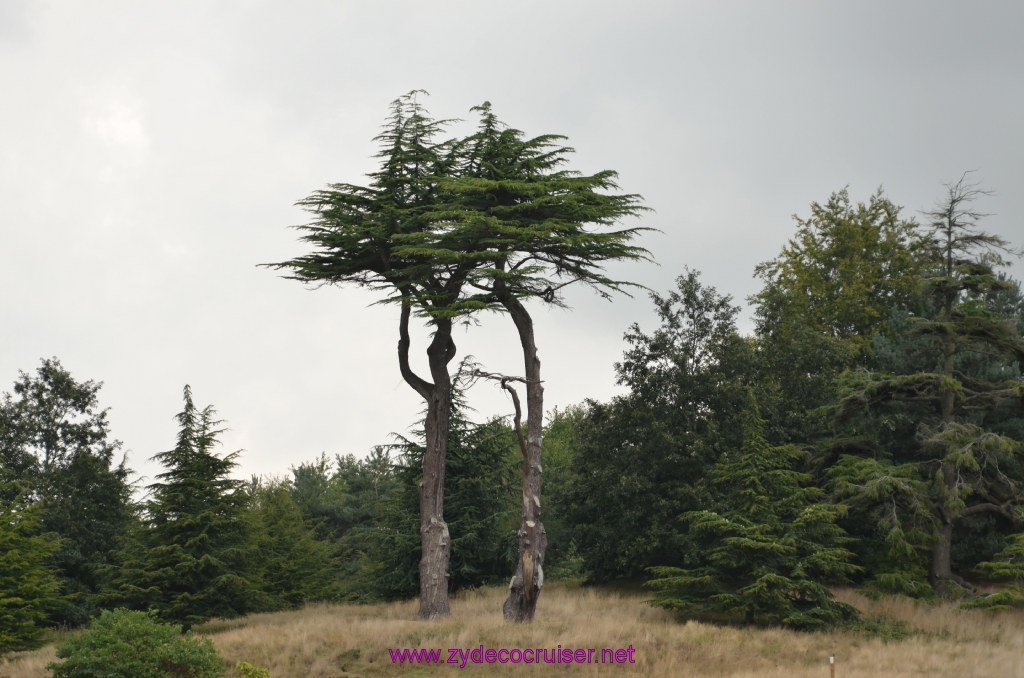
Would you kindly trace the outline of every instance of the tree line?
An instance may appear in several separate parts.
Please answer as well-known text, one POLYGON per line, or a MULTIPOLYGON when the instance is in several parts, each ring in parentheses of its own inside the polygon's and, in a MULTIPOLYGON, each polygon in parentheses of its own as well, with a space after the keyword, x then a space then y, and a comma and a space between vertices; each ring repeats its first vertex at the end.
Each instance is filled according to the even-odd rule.
POLYGON ((186 386, 175 447, 155 457, 165 468, 139 503, 99 403, 97 382, 78 382, 53 358, 19 379, 0 407, 0 541, 7 549, 0 566, 1 650, 31 645, 45 626, 83 624, 105 606, 146 608, 186 628, 207 618, 298 606, 316 600, 363 602, 420 596, 422 618, 446 614, 449 592, 513 579, 504 615, 515 621, 531 620, 544 577, 644 582, 657 603, 688 617, 812 628, 852 618, 857 611, 834 600, 828 586, 840 582, 921 598, 962 598, 970 605, 1004 607, 1020 603, 1024 409, 1022 297, 1018 283, 999 270, 1018 249, 981 229, 980 189, 963 176, 918 224, 880 191, 855 204, 845 188, 811 207, 779 254, 755 268, 763 289, 749 299, 756 320, 753 335, 738 332, 739 306, 687 269, 669 292, 650 294, 661 324, 651 332, 631 325, 616 376, 626 393, 605 403, 592 400, 544 415, 539 361, 526 302, 559 304, 563 286, 580 281, 605 294, 629 284, 603 276, 602 262, 648 256, 630 241, 643 229, 608 230, 619 218, 640 214, 639 196, 615 194, 614 172, 583 176, 561 168, 570 150, 553 134, 529 139, 479 106, 480 128, 469 137, 441 139, 445 124, 429 118, 412 93, 395 102, 381 141, 381 169, 366 187, 337 183, 299 203, 316 215, 302 237, 318 250, 275 266, 306 282, 362 285, 381 290, 398 306, 398 368, 427 405, 421 429, 364 457, 322 457, 291 468, 291 477, 231 480, 238 456, 216 451, 221 423, 212 407, 199 408, 186 386), (453 371, 452 322, 485 310, 505 312, 522 340, 525 376, 491 375, 464 358, 453 371), (469 421, 468 391, 481 378, 495 378, 514 400, 514 415, 484 422, 469 421), (409 320, 416 312, 432 327, 429 380, 409 369, 409 320), (976 582, 1007 578, 1018 586, 978 596, 976 582), (523 422, 516 384, 527 387, 527 418, 523 422), (541 441, 546 501, 540 523, 541 441))

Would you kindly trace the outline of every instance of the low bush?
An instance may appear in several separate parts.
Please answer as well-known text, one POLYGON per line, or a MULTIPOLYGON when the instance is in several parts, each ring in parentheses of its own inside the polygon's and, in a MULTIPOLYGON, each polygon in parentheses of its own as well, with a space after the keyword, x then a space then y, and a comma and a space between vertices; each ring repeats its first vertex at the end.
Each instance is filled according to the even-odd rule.
POLYGON ((196 637, 189 633, 182 635, 177 626, 160 623, 147 613, 120 609, 112 611, 104 611, 83 634, 58 645, 57 656, 66 661, 50 663, 47 667, 56 678, 218 678, 225 674, 226 665, 209 639, 196 637))

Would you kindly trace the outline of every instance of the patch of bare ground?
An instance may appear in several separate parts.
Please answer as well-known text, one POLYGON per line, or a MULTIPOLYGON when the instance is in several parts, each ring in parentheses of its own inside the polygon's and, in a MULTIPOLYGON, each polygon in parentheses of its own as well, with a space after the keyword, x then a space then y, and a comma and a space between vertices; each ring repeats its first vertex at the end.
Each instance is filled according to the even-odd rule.
MULTIPOLYGON (((235 620, 210 622, 198 631, 208 635, 231 665, 243 660, 269 669, 273 678, 336 678, 362 676, 539 676, 554 673, 571 676, 634 676, 762 678, 823 678, 829 676, 828 655, 836 656, 836 676, 964 678, 1024 677, 1024 612, 958 611, 954 605, 928 606, 898 599, 870 600, 852 591, 838 591, 838 597, 859 607, 869 619, 881 616, 905 623, 909 633, 887 634, 887 622, 877 625, 875 636, 855 631, 836 633, 801 633, 784 630, 723 627, 691 621, 678 622, 667 612, 645 605, 645 594, 551 585, 545 588, 533 625, 506 625, 501 616, 504 589, 486 589, 461 594, 452 600, 452 617, 438 622, 415 621, 416 603, 408 602, 367 606, 310 606, 300 611, 258 615, 235 620), (392 663, 388 649, 439 648, 441 661, 449 659, 448 648, 487 649, 576 649, 615 650, 633 647, 634 664, 467 663, 464 669, 455 664, 392 663)), ((48 675, 43 668, 54 656, 52 647, 16 655, 0 665, 0 675, 9 678, 41 678, 48 675)))

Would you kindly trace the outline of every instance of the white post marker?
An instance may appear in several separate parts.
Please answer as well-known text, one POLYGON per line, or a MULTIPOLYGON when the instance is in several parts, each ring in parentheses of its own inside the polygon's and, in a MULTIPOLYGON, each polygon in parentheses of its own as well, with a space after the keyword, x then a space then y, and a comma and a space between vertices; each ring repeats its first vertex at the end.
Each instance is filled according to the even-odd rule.
POLYGON ((831 678, 835 678, 835 660, 834 655, 829 655, 830 674, 831 678))

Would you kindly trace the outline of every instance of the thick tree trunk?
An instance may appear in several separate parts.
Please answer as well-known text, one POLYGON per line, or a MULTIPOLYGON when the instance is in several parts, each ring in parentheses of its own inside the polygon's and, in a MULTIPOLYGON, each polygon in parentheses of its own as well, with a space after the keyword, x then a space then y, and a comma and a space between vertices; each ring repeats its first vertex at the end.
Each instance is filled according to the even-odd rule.
POLYGON ((936 593, 941 599, 950 597, 949 582, 955 578, 951 569, 951 551, 952 523, 944 522, 940 528, 938 536, 932 546, 932 560, 929 575, 929 582, 936 593))
POLYGON ((510 593, 503 606, 504 617, 508 622, 532 622, 543 582, 543 564, 547 542, 546 532, 541 520, 542 433, 543 419, 543 387, 540 377, 540 362, 535 342, 532 319, 525 307, 516 299, 507 297, 501 301, 511 316, 519 333, 524 356, 527 398, 527 431, 524 449, 524 467, 521 522, 519 533, 519 556, 515 572, 510 583, 510 593))
POLYGON ((445 465, 451 413, 451 381, 447 366, 455 354, 455 346, 451 336, 451 322, 439 322, 427 352, 433 383, 425 381, 414 373, 409 364, 409 351, 410 341, 408 327, 411 307, 403 303, 400 325, 399 360, 402 377, 427 401, 427 414, 425 424, 426 448, 423 459, 423 476, 420 486, 421 539, 420 584, 420 607, 417 616, 422 619, 434 619, 448 616, 450 612, 448 593, 448 568, 450 560, 450 536, 443 514, 445 465))
POLYGON ((423 459, 423 477, 420 484, 421 544, 422 550, 419 568, 420 580, 420 605, 418 617, 424 619, 433 619, 450 615, 448 595, 448 569, 450 558, 450 540, 448 528, 443 516, 444 484, 446 453, 450 416, 450 390, 435 385, 433 397, 429 402, 425 427, 426 447, 423 459))

